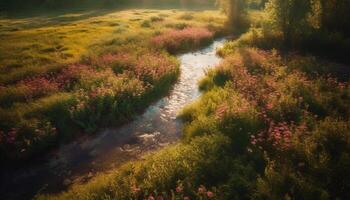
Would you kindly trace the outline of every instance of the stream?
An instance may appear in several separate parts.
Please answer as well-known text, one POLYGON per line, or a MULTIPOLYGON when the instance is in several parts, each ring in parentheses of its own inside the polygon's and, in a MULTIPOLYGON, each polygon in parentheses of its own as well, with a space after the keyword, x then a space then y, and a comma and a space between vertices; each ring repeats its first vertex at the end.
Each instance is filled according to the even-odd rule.
POLYGON ((221 59, 216 54, 216 49, 224 44, 225 39, 217 39, 209 46, 200 50, 179 55, 178 58, 181 64, 181 74, 179 80, 173 87, 168 96, 161 99, 149 106, 144 113, 135 118, 134 120, 120 127, 102 130, 97 134, 79 139, 76 141, 65 145, 61 145, 55 152, 41 162, 17 169, 8 169, 1 172, 0 193, 0 199, 31 199, 37 192, 46 193, 57 193, 66 190, 71 184, 78 183, 85 183, 97 174, 107 172, 128 161, 142 158, 145 154, 159 149, 163 147, 176 142, 181 138, 182 124, 180 120, 176 117, 180 110, 200 96, 197 83, 205 74, 205 70, 218 64, 221 59))

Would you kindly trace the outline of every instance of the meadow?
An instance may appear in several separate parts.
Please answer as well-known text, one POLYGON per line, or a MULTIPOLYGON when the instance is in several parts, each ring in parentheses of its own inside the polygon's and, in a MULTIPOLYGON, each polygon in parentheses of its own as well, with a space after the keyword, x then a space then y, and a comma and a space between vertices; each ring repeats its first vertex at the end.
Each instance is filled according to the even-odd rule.
POLYGON ((261 200, 270 199, 348 199, 350 163, 350 128, 349 124, 350 102, 349 68, 344 64, 334 63, 334 57, 327 59, 302 51, 286 51, 282 44, 281 33, 272 29, 263 30, 264 12, 252 11, 250 16, 252 28, 246 30, 238 37, 228 42, 217 53, 225 59, 214 69, 208 71, 206 77, 200 81, 198 86, 204 94, 196 101, 182 110, 179 116, 184 123, 182 142, 146 156, 142 160, 130 162, 110 173, 98 176, 87 184, 74 186, 69 190, 58 195, 38 195, 37 199, 173 199, 257 199, 261 200))
POLYGON ((1 159, 14 161, 25 160, 42 153, 49 148, 62 142, 66 142, 83 134, 93 134, 99 127, 114 126, 126 122, 159 97, 166 94, 179 75, 179 64, 174 55, 197 48, 209 43, 213 38, 223 33, 224 16, 217 11, 156 10, 148 9, 129 9, 127 10, 93 10, 29 17, 21 16, 16 18, 4 17, 0 19, 0 38, 1 42, 0 47, 0 135, 0 151, 1 159))
POLYGON ((145 155, 140 159, 127 162, 107 172, 98 174, 86 183, 73 183, 68 190, 56 194, 38 193, 33 199, 74 200, 100 199, 165 200, 236 200, 307 200, 350 199, 350 70, 347 57, 350 34, 347 8, 350 4, 348 0, 323 1, 319 0, 289 0, 287 4, 285 0, 218 0, 221 11, 148 9, 108 10, 81 12, 52 17, 20 18, 1 18, 0 71, 0 119, 1 135, 0 140, 1 158, 8 160, 24 160, 43 153, 50 147, 83 134, 93 134, 100 127, 120 124, 129 120, 158 97, 166 94, 181 72, 175 55, 208 45, 215 37, 231 35, 224 46, 216 51, 223 61, 214 68, 206 71, 206 75, 197 83, 202 95, 177 115, 182 122, 182 139, 176 143, 145 155))
POLYGON ((204 94, 199 100, 185 108, 180 116, 185 123, 183 142, 147 156, 143 160, 129 163, 108 175, 100 175, 88 184, 73 186, 69 191, 56 196, 38 196, 38 199, 149 199, 156 198, 171 199, 316 199, 348 198, 347 189, 349 166, 349 104, 350 87, 348 83, 338 81, 330 76, 325 76, 310 74, 299 69, 319 64, 309 57, 291 55, 285 60, 275 51, 268 51, 245 47, 226 56, 224 61, 216 69, 209 71, 207 77, 202 80, 199 85, 204 94))

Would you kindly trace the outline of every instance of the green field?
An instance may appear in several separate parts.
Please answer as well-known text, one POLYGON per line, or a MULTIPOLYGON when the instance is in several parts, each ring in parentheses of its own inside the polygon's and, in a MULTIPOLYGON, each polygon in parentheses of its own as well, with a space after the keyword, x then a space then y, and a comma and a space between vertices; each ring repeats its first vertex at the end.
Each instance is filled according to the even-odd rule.
POLYGON ((94 133, 99 127, 123 123, 158 97, 166 93, 179 74, 178 64, 173 55, 177 53, 199 47, 209 42, 216 36, 223 33, 224 16, 217 11, 156 10, 148 9, 130 9, 128 10, 104 10, 80 12, 51 16, 42 16, 16 19, 10 18, 1 18, 0 71, 0 82, 1 86, 0 95, 0 122, 1 132, 9 137, 9 141, 2 144, 1 153, 3 158, 15 160, 27 158, 35 154, 40 153, 60 140, 66 140, 82 133, 94 133))

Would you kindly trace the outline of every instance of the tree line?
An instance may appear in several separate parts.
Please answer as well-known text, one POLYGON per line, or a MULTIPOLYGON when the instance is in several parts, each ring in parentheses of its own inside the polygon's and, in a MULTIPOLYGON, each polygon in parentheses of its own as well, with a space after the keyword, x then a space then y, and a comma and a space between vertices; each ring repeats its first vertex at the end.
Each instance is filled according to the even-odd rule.
POLYGON ((323 56, 332 57, 338 60, 348 62, 345 53, 350 51, 350 13, 348 10, 350 7, 350 0, 261 0, 218 0, 222 8, 227 13, 229 26, 233 27, 239 30, 243 27, 249 26, 247 10, 254 5, 264 10, 265 17, 262 29, 264 33, 268 32, 273 35, 280 35, 274 40, 280 40, 283 48, 287 49, 291 48, 295 49, 310 50, 323 56))
POLYGON ((116 7, 125 5, 140 6, 177 6, 175 7, 182 6, 194 7, 197 6, 215 6, 215 0, 0 0, 0 10, 7 11, 23 9, 60 9, 65 8, 86 7, 93 6, 94 8, 99 7, 107 7, 114 6, 116 7))

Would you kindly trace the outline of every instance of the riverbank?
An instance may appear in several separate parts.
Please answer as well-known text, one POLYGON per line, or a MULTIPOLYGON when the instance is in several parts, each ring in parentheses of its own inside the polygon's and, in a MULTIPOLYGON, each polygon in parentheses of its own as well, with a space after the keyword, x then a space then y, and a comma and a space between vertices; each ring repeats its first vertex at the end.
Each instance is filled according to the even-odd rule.
POLYGON ((165 50, 174 53, 206 44, 212 40, 215 34, 221 32, 224 20, 222 15, 213 18, 215 11, 194 12, 175 10, 128 10, 115 12, 111 11, 91 14, 84 12, 73 13, 55 17, 35 17, 20 19, 1 19, 1 38, 4 42, 0 45, 2 73, 0 77, 0 124, 1 130, 0 151, 1 159, 7 162, 26 161, 57 145, 61 142, 66 142, 87 133, 95 133, 99 127, 103 127, 125 123, 159 97, 167 93, 179 75, 179 67, 175 58, 165 50))
MULTIPOLYGON (((6 198, 25 198, 38 191, 55 192, 63 190, 74 183, 87 181, 97 173, 111 169, 128 160, 132 160, 140 155, 153 149, 168 145, 179 137, 179 127, 175 121, 175 116, 179 106, 183 105, 198 94, 194 78, 203 73, 203 67, 215 61, 215 54, 212 48, 209 60, 205 52, 201 58, 205 63, 201 66, 196 65, 199 69, 185 70, 180 77, 179 83, 174 86, 174 95, 155 103, 140 117, 136 117, 135 121, 119 128, 96 132, 98 126, 108 126, 106 115, 99 116, 103 123, 99 125, 98 121, 91 121, 90 115, 97 115, 96 110, 87 109, 81 113, 83 117, 78 124, 93 130, 87 132, 95 133, 66 145, 61 145, 54 152, 32 164, 27 163, 25 169, 20 167, 2 168, 2 195, 7 195, 6 198), (143 140, 154 140, 155 136, 158 140, 156 145, 142 144, 149 142, 143 140), (20 188, 24 188, 21 193, 11 193, 12 189, 20 188), (159 107, 168 105, 168 111, 159 112, 159 107), (168 120, 166 125, 162 124, 164 120, 168 120), (164 131, 169 129, 173 131, 164 131)), ((121 97, 126 104, 121 104, 119 99, 119 108, 130 109, 130 117, 107 120, 115 127, 136 115, 137 111, 146 107, 158 97, 167 93, 178 75, 179 69, 174 67, 177 61, 162 49, 166 49, 173 53, 196 48, 211 42, 215 32, 208 31, 204 24, 188 25, 195 19, 185 19, 187 25, 180 27, 171 26, 164 28, 164 23, 169 24, 170 21, 157 20, 148 23, 147 29, 154 29, 153 26, 160 26, 165 29, 156 36, 151 36, 144 43, 152 43, 153 47, 147 47, 140 43, 137 47, 134 42, 113 45, 120 45, 112 50, 104 51, 98 56, 83 59, 89 64, 76 64, 63 69, 64 72, 73 71, 79 73, 78 83, 82 79, 89 82, 96 79, 96 73, 103 76, 102 89, 106 89, 106 81, 114 75, 104 70, 111 67, 113 73, 122 76, 127 72, 126 78, 129 85, 135 88, 137 84, 131 77, 134 72, 136 80, 147 83, 148 92, 137 97, 140 106, 131 103, 130 98, 121 97), (90 70, 98 70, 93 73, 85 68, 98 65, 90 70), (131 53, 130 48, 139 49, 131 53), (176 46, 172 45, 175 39, 176 46), (164 73, 160 77, 158 73, 164 73), (145 53, 146 48, 150 49, 145 53)), ((97 100, 87 101, 89 107, 96 105, 102 101, 107 108, 113 101, 104 102, 112 97, 108 94, 106 99, 99 94, 97 100)), ((189 64, 197 61, 187 57, 179 56, 180 61, 189 64)), ((187 17, 202 16, 204 14, 186 13, 187 17)), ((72 85, 73 95, 80 90, 78 86, 72 85)), ((72 112, 68 112, 67 120, 72 118, 72 112)), ((114 113, 112 109, 108 109, 108 116, 114 113)), ((120 109, 116 109, 118 116, 122 114, 120 109)), ((85 96, 80 103, 86 104, 85 96)), ((182 18, 183 13, 173 19, 182 18)), ((161 15, 156 11, 149 12, 161 15)), ((57 116, 64 117, 60 112, 57 116)), ((6 89, 13 87, 9 84, 6 89)), ((65 131, 64 135, 71 134, 65 131)), ((122 87, 126 82, 121 82, 122 87)))
POLYGON ((175 199, 286 199, 315 197, 317 199, 330 199, 335 196, 346 200, 347 193, 342 189, 347 186, 348 179, 349 137, 350 130, 349 123, 349 97, 350 91, 349 82, 337 78, 337 73, 327 73, 323 69, 348 72, 346 66, 307 56, 294 53, 281 55, 277 50, 263 50, 240 44, 242 40, 251 39, 244 34, 242 37, 225 45, 219 52, 225 52, 223 61, 215 68, 207 72, 205 78, 198 84, 204 94, 195 102, 184 109, 180 115, 184 124, 183 141, 147 156, 140 160, 128 163, 107 175, 100 175, 87 184, 73 186, 69 191, 58 195, 38 196, 38 199, 148 199, 156 198, 175 199), (343 187, 332 187, 339 184, 343 187))

